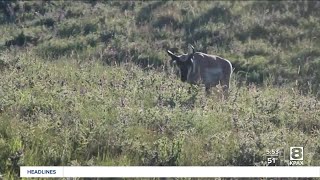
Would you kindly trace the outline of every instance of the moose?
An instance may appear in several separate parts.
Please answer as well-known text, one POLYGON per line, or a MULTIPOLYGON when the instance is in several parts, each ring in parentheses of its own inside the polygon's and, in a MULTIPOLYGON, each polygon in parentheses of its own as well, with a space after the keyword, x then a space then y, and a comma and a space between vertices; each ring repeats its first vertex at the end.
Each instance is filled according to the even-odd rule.
POLYGON ((218 85, 220 83, 225 94, 227 95, 229 88, 229 82, 231 77, 232 71, 232 65, 229 60, 223 58, 215 55, 211 55, 200 52, 195 52, 194 46, 191 46, 192 50, 191 54, 176 55, 169 50, 167 52, 171 58, 171 64, 176 64, 178 69, 180 72, 180 77, 182 82, 187 82, 191 84, 197 84, 201 83, 205 85, 206 92, 209 94, 211 87, 218 85))

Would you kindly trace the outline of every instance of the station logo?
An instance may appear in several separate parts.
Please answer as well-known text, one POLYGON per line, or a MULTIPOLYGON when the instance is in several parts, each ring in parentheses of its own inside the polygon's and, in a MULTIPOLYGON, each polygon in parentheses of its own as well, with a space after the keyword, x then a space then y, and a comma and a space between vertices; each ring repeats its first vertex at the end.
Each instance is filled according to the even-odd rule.
POLYGON ((303 147, 290 147, 290 158, 289 165, 292 166, 301 166, 303 165, 304 149, 303 147))

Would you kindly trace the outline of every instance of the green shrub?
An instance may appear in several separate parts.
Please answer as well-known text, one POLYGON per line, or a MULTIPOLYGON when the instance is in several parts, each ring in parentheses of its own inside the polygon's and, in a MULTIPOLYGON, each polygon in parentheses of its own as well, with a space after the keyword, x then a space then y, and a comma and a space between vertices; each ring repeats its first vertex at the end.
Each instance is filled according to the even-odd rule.
POLYGON ((24 46, 28 43, 35 44, 37 43, 37 38, 33 37, 29 35, 25 35, 23 31, 21 33, 16 36, 12 39, 5 42, 5 45, 8 47, 17 45, 18 46, 24 46))
POLYGON ((59 34, 57 35, 63 38, 72 36, 76 36, 76 35, 81 33, 82 27, 81 29, 81 24, 80 24, 76 21, 68 21, 64 23, 60 25, 59 25, 57 33, 59 34))
POLYGON ((50 27, 54 27, 54 26, 56 22, 54 19, 49 17, 50 18, 46 18, 40 19, 40 20, 35 22, 36 27, 38 25, 43 25, 49 28, 50 27))
POLYGON ((86 43, 84 39, 83 38, 81 39, 76 39, 78 40, 72 39, 74 41, 68 40, 51 40, 48 42, 43 43, 42 45, 37 47, 38 54, 44 57, 55 58, 56 58, 67 55, 72 55, 72 53, 83 50, 86 48, 86 43))

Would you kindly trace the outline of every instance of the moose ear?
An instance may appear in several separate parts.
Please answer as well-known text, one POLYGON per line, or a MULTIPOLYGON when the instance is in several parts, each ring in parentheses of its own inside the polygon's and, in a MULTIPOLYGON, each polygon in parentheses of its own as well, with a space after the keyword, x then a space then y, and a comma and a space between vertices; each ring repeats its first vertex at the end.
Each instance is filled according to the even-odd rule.
POLYGON ((179 58, 169 50, 167 50, 167 53, 173 58, 179 58))
POLYGON ((194 57, 194 53, 190 55, 187 61, 192 64, 192 73, 195 73, 196 68, 195 67, 194 57))
POLYGON ((195 51, 194 47, 190 44, 190 46, 192 50, 192 54, 196 53, 195 52, 195 51))

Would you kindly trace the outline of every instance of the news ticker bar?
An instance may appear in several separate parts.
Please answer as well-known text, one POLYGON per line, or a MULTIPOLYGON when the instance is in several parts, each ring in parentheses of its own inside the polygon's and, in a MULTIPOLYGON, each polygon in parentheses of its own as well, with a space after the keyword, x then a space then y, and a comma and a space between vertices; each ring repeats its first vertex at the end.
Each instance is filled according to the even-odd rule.
POLYGON ((122 177, 161 177, 240 177, 311 177, 320 177, 320 166, 244 166, 236 167, 230 166, 20 166, 20 177, 41 177, 45 178, 52 177, 122 177))

